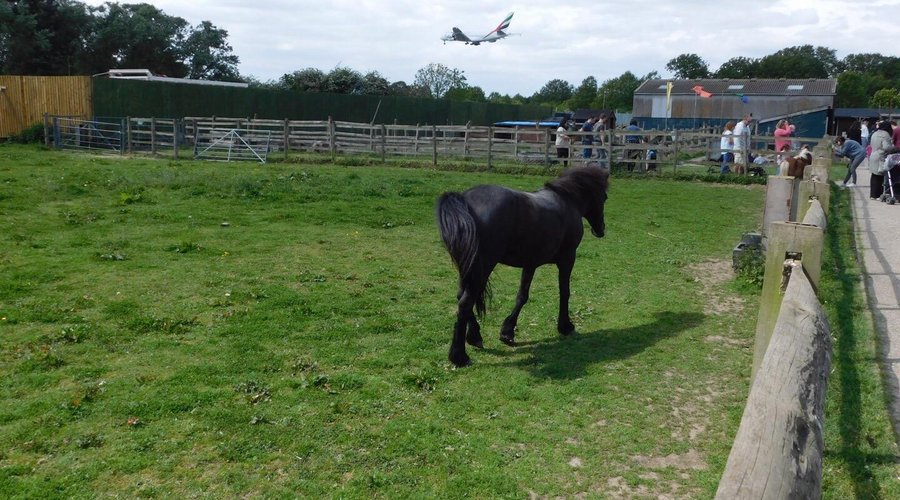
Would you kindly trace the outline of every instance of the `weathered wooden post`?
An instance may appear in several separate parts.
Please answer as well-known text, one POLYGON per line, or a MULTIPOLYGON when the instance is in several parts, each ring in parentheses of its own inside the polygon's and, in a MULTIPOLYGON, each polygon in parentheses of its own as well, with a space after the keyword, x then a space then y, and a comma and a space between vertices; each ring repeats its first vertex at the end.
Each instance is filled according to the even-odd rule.
POLYGON ((432 160, 433 166, 437 167, 437 130, 436 125, 432 125, 432 160))
POLYGON ((127 152, 131 153, 131 139, 131 117, 125 117, 120 122, 120 137, 122 142, 120 145, 120 154, 126 154, 126 146, 127 148, 127 152))
POLYGON ((717 499, 748 499, 821 498, 825 393, 831 364, 831 332, 825 314, 816 297, 813 285, 805 273, 803 265, 791 266, 782 312, 778 317, 771 343, 751 388, 739 429, 716 494, 717 499))
POLYGON ((517 125, 514 129, 514 152, 513 150, 515 160, 517 161, 518 159, 518 152, 519 132, 519 128, 521 128, 517 125))
POLYGON ((414 149, 414 156, 418 156, 419 148, 419 135, 420 125, 421 124, 417 123, 415 128, 414 149))
POLYGON ((179 123, 178 119, 173 119, 172 122, 173 123, 172 128, 173 140, 172 138, 173 144, 173 159, 178 161, 179 136, 179 123))
POLYGON ((782 306, 783 291, 782 280, 785 259, 801 260, 814 288, 818 286, 821 269, 821 253, 824 240, 824 228, 793 222, 772 222, 769 227, 769 236, 766 248, 765 268, 755 338, 753 364, 751 375, 751 383, 755 378, 767 349, 777 319, 782 306))
POLYGON ((386 125, 382 123, 380 127, 381 135, 381 157, 382 163, 386 163, 386 139, 387 141, 386 125))
POLYGON ((493 126, 488 126, 488 137, 487 160, 487 165, 488 169, 492 169, 492 153, 493 139, 494 131, 493 126))
POLYGON ((465 126, 464 139, 464 158, 468 160, 470 150, 469 147, 469 140, 471 121, 468 121, 465 126))
POLYGON ((150 131, 151 154, 155 156, 157 152, 157 148, 156 139, 157 139, 156 132, 156 118, 151 116, 150 131))
POLYGON ((284 159, 287 160, 289 155, 290 143, 290 122, 288 118, 285 117, 283 127, 283 151, 284 159))
POLYGON ((43 114, 44 138, 44 146, 49 148, 50 144, 50 130, 49 113, 45 112, 43 114))
POLYGON ((794 220, 803 221, 807 211, 810 205, 808 201, 815 200, 819 200, 822 209, 827 215, 830 198, 830 186, 826 183, 807 180, 798 181, 798 193, 796 197, 796 216, 794 220))
POLYGON ((679 135, 679 130, 675 128, 673 136, 673 155, 674 159, 673 164, 673 174, 677 174, 678 162, 678 157, 679 135))
POLYGON ((768 239, 770 231, 769 227, 774 222, 789 221, 791 216, 791 207, 793 199, 793 184, 794 178, 787 176, 769 176, 767 179, 767 186, 764 211, 763 224, 763 237, 768 239))
POLYGON ((329 143, 329 147, 332 159, 332 161, 336 161, 335 160, 337 148, 336 141, 336 129, 334 121, 332 117, 328 115, 327 124, 327 131, 329 143))
POLYGON ((545 128, 544 133, 544 158, 545 168, 549 168, 550 164, 550 130, 545 128))

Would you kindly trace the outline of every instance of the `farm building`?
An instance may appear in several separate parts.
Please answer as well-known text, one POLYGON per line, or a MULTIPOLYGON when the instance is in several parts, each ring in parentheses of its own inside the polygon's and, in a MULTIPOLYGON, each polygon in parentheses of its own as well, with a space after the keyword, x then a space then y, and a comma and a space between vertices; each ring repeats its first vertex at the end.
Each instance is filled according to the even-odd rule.
POLYGON ((645 82, 635 91, 633 99, 633 114, 645 128, 695 128, 705 126, 719 127, 729 120, 736 120, 747 114, 751 114, 757 123, 759 133, 771 132, 779 119, 786 118, 797 126, 799 135, 810 137, 822 136, 828 131, 834 105, 837 83, 836 79, 713 79, 679 80, 652 79, 645 82))

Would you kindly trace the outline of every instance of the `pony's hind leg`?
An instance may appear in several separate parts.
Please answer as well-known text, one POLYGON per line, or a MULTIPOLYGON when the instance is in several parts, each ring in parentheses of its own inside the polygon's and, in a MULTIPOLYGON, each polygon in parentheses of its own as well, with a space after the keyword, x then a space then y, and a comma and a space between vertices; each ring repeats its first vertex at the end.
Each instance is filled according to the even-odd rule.
POLYGON ((455 366, 460 367, 470 364, 470 359, 466 352, 465 344, 466 342, 467 328, 470 324, 470 322, 475 321, 473 309, 474 305, 474 298, 469 290, 462 290, 459 296, 457 311, 457 317, 455 325, 449 353, 449 359, 455 366))
POLYGON ((511 346, 515 344, 515 330, 520 312, 523 306, 528 302, 530 286, 534 276, 535 268, 524 268, 522 272, 519 289, 513 311, 505 319, 502 326, 500 336, 500 340, 504 343, 511 346))
MULTIPOLYGON (((475 315, 473 313, 469 318, 465 337, 468 344, 480 349, 483 349, 483 339, 480 333, 480 326, 475 315)), ((461 287, 457 294, 458 303, 463 296, 463 290, 461 287)))

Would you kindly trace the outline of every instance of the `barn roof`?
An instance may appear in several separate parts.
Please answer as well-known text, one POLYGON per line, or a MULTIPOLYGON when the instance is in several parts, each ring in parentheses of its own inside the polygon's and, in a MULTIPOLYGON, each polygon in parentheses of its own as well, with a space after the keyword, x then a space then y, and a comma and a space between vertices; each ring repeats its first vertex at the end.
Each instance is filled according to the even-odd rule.
POLYGON ((673 85, 672 95, 695 95, 693 88, 698 85, 704 90, 713 94, 769 95, 774 96, 832 96, 836 94, 837 79, 692 79, 678 80, 652 79, 646 81, 635 90, 635 95, 665 95, 667 82, 671 81, 673 85))

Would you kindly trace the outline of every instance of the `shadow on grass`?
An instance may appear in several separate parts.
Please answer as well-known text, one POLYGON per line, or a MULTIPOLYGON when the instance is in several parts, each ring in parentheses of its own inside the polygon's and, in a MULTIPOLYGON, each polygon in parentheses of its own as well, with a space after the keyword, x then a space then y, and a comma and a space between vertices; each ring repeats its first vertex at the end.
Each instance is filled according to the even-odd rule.
POLYGON ((490 350, 494 354, 526 354, 525 359, 512 362, 508 365, 521 367, 530 372, 534 377, 560 379, 575 379, 584 375, 589 365, 631 357, 658 342, 701 324, 705 316, 699 313, 689 312, 676 313, 670 312, 660 312, 655 314, 655 320, 649 323, 628 328, 613 330, 602 330, 586 333, 577 333, 569 337, 531 342, 523 342, 518 344, 514 350, 490 350))

